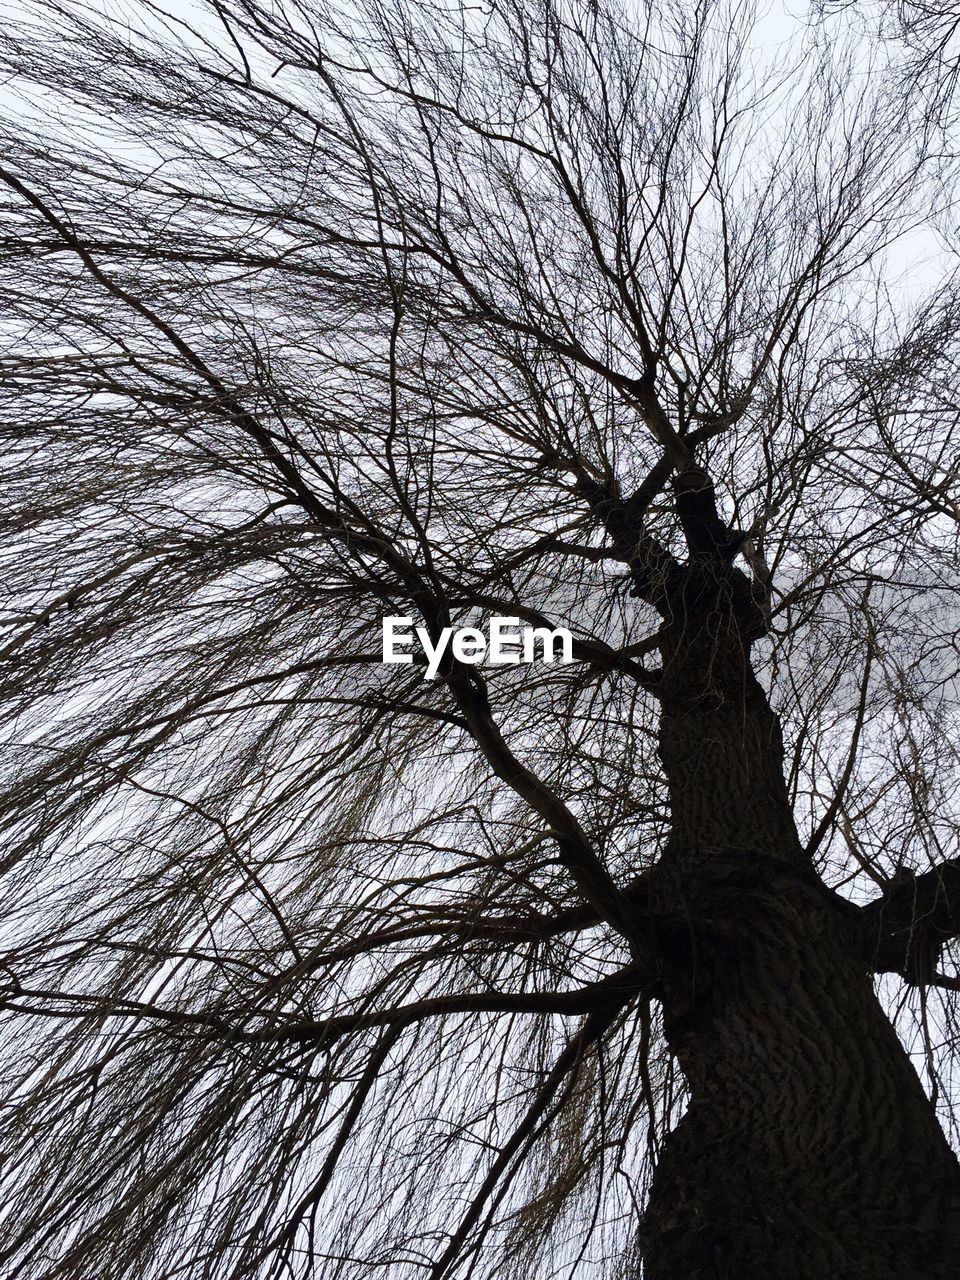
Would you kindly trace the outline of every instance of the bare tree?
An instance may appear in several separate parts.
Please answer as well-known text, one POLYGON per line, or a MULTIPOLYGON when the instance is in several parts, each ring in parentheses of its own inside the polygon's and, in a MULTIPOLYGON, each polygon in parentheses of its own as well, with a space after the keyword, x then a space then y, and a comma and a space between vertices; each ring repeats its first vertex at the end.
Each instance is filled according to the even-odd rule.
POLYGON ((53 1280, 279 1277, 609 1276, 895 1280, 955 1276, 960 1247, 960 1171, 952 1147, 960 882, 957 742, 960 299, 947 269, 921 294, 902 265, 943 184, 926 97, 902 92, 902 69, 835 26, 764 56, 749 4, 655 0, 621 11, 592 0, 498 0, 491 6, 224 0, 168 10, 148 0, 122 12, 48 0, 4 23, 3 291, 4 550, 3 963, 3 1275, 53 1280), (502 666, 381 662, 382 618, 409 616, 435 645, 443 628, 502 616, 574 632, 573 662, 502 666))
POLYGON ((960 72, 960 7, 955 0, 880 0, 876 3, 861 4, 859 0, 817 0, 816 8, 820 17, 856 14, 860 17, 865 31, 875 38, 897 42, 906 52, 901 64, 905 84, 925 95, 927 118, 945 117, 953 126, 956 122, 955 103, 958 76, 960 72))

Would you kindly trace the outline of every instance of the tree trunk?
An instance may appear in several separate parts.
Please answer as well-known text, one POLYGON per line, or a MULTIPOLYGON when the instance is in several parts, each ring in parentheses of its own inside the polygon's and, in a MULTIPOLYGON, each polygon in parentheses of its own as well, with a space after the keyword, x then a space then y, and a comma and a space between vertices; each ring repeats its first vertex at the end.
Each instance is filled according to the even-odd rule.
POLYGON ((779 725, 749 665, 749 636, 729 573, 723 590, 685 592, 664 632, 664 683, 660 751, 671 789, 673 837, 653 876, 666 1035, 690 1086, 689 1110, 664 1144, 642 1232, 645 1280, 837 1280, 925 1280, 960 1276, 960 1170, 912 1065, 880 1006, 850 916, 816 876, 799 843, 785 790, 779 725))

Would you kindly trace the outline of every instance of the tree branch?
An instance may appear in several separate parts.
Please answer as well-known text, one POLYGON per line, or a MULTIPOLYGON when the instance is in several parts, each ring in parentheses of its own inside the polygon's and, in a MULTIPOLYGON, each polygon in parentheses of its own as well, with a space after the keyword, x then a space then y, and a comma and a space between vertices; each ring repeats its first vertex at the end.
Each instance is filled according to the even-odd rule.
POLYGON ((404 1027, 431 1017, 462 1013, 488 1012, 509 1014, 526 1012, 572 1016, 597 1013, 613 1008, 618 1009, 654 979, 645 964, 637 962, 626 966, 596 983, 568 992, 487 992, 459 994, 426 999, 395 1008, 338 1015, 326 1019, 273 1029, 251 1032, 236 1031, 230 1039, 252 1042, 293 1043, 314 1043, 335 1039, 357 1030, 379 1026, 404 1027))
MULTIPOLYGON (((518 1126, 501 1149, 444 1251, 432 1267, 429 1280, 441 1280, 450 1273, 450 1269, 480 1218, 486 1204, 514 1160, 524 1154, 561 1109, 567 1094, 552 1105, 555 1094, 564 1080, 577 1065, 588 1047, 602 1038, 623 1005, 621 1001, 591 1014, 566 1045, 518 1126)), ((494 1201, 494 1207, 502 1196, 498 1195, 494 1201)), ((512 1176, 508 1174, 507 1187, 512 1176)), ((519 1166, 518 1158, 514 1173, 519 1166)))
POLYGON ((960 859, 951 859, 920 875, 908 871, 893 878, 880 897, 862 908, 859 927, 864 952, 874 972, 896 972, 915 984, 933 982, 941 949, 951 939, 960 935, 960 859))

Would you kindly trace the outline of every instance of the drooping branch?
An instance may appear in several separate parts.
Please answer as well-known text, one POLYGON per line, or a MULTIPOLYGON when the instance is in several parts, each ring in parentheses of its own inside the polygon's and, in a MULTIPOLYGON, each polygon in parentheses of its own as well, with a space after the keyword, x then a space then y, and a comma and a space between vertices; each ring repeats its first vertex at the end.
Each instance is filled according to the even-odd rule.
MULTIPOLYGON (((275 470, 311 520, 333 537, 343 539, 354 556, 367 554, 386 566, 422 613, 434 641, 449 620, 447 603, 437 582, 429 578, 319 467, 315 468, 353 519, 349 520, 322 500, 279 446, 273 433, 229 388, 201 356, 158 313, 105 272, 76 232, 29 186, 1 167, 0 179, 33 207, 81 262, 86 272, 104 292, 148 322, 214 392, 217 410, 256 443, 268 464, 275 470)), ((638 955, 639 937, 622 896, 574 815, 549 786, 515 758, 493 718, 482 679, 457 663, 446 674, 448 687, 479 750, 495 774, 549 824, 556 837, 562 860, 588 903, 630 940, 638 955)))
POLYGON ((258 1253, 255 1263, 260 1264, 276 1251, 281 1254, 291 1246, 301 1225, 308 1216, 312 1217, 324 1196, 337 1169, 340 1158, 353 1132, 371 1092, 379 1079, 381 1072, 403 1029, 400 1025, 389 1025, 381 1035, 369 1057, 360 1079, 354 1089, 349 1103, 345 1108, 335 1137, 328 1151, 321 1169, 314 1183, 295 1207, 277 1237, 269 1241, 258 1253))
POLYGON ((523 1119, 501 1149, 443 1253, 435 1262, 430 1273, 430 1280, 443 1280, 460 1254, 491 1198, 494 1208, 509 1184, 511 1163, 515 1172, 520 1158, 552 1120, 563 1104, 563 1098, 554 1104, 555 1094, 590 1046, 600 1040, 614 1020, 624 1003, 621 999, 591 1013, 580 1028, 569 1040, 528 1109, 523 1119))
POLYGON ((648 937, 639 926, 634 909, 613 879, 575 815, 550 786, 523 764, 511 750, 492 714, 484 680, 474 671, 458 663, 447 675, 448 686, 468 725, 472 736, 492 771, 549 824, 557 845, 560 859, 588 903, 628 940, 635 957, 647 956, 648 968, 653 969, 648 937))

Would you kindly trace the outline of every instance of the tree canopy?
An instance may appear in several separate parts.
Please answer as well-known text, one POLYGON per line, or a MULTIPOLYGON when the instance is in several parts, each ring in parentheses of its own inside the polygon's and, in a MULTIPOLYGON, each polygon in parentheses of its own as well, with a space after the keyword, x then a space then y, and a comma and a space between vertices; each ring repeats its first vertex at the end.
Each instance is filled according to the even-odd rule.
MULTIPOLYGON (((639 1221, 662 1144, 685 1107, 687 1085, 663 1026, 648 878, 683 827, 664 755, 663 705, 683 696, 663 641, 714 556, 782 733, 784 793, 818 885, 862 939, 885 1007, 954 1143, 958 789, 960 338, 949 122, 897 44, 865 40, 851 10, 779 33, 746 2, 499 0, 487 5, 251 0, 112 8, 40 0, 4 24, 3 319, 3 927, 3 1269, 10 1277, 384 1277, 636 1275, 639 1221), (383 616, 407 614, 429 629, 505 616, 573 631, 573 662, 497 667, 381 663, 383 616)), ((760 847, 749 770, 719 846, 760 847)), ((724 636, 702 632, 697 700, 721 684, 724 636)))

